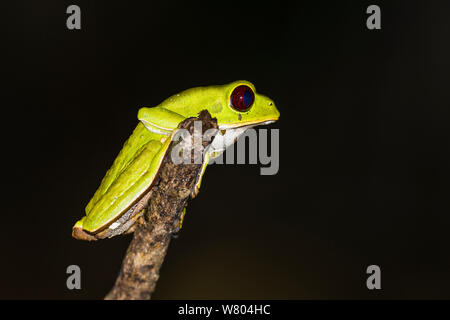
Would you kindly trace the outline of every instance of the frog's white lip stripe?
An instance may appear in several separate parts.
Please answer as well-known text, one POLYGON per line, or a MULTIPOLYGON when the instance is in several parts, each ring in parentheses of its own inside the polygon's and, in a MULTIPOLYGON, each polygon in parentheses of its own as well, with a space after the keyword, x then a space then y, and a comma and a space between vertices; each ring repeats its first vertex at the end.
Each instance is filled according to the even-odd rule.
MULTIPOLYGON (((248 122, 233 124, 225 124, 219 125, 219 130, 233 129, 237 128, 250 127, 260 125, 265 125, 270 124, 276 121, 278 119, 273 119, 269 120, 259 122, 257 121, 252 122, 248 122)), ((162 127, 150 122, 147 120, 142 119, 140 120, 149 131, 159 134, 166 135, 170 135, 172 131, 171 129, 166 128, 162 127)))
POLYGON ((157 125, 146 120, 142 119, 140 119, 140 120, 149 131, 159 134, 166 135, 170 135, 172 131, 171 129, 168 129, 157 125))
POLYGON ((270 120, 259 122, 250 122, 234 124, 225 124, 219 125, 219 130, 234 129, 244 127, 250 127, 260 125, 265 125, 273 123, 278 119, 272 119, 274 120, 270 120))

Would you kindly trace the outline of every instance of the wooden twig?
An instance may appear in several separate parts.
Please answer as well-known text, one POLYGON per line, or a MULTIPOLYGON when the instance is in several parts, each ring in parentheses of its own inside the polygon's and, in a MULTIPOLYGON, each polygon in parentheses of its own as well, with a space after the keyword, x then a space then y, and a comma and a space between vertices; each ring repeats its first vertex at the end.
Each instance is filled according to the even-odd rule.
MULTIPOLYGON (((132 240, 128 248, 118 277, 113 288, 104 299, 108 300, 150 299, 159 277, 159 271, 164 259, 173 234, 179 224, 182 213, 192 192, 202 164, 173 164, 170 149, 159 172, 159 182, 152 187, 149 203, 144 221, 141 225, 137 226, 132 240)), ((194 121, 202 120, 202 133, 211 128, 217 128, 216 119, 212 119, 208 111, 202 111, 197 118, 190 118, 181 123, 179 127, 189 130, 193 137, 194 121)), ((202 142, 201 147, 205 147, 210 142, 202 142)), ((171 149, 175 146, 177 142, 172 142, 171 149)))

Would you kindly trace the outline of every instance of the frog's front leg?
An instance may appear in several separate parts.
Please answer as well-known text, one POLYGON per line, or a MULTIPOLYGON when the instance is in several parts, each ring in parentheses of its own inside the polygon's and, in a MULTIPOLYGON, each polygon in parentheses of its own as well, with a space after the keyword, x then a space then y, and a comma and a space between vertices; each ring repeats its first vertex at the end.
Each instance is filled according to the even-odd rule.
POLYGON ((149 131, 167 136, 172 134, 173 130, 177 128, 180 123, 185 120, 185 117, 175 112, 166 109, 162 107, 154 107, 150 108, 144 107, 138 111, 138 118, 144 125, 149 131))

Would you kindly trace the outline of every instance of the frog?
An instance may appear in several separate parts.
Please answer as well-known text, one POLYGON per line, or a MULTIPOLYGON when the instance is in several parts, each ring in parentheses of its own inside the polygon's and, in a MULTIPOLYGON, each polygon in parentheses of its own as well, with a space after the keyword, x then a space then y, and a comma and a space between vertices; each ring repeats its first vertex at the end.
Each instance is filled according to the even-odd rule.
MULTIPOLYGON (((198 195, 202 180, 207 166, 211 159, 218 157, 248 129, 260 125, 267 125, 278 120, 281 115, 272 99, 257 92, 255 87, 250 81, 238 80, 227 84, 195 87, 173 95, 163 101, 157 106, 139 108, 137 116, 139 122, 105 175, 96 191, 85 208, 85 215, 75 223, 72 229, 72 236, 79 240, 93 241, 133 232, 137 224, 141 219, 151 198, 152 189, 157 181, 159 172, 164 160, 169 154, 168 150, 180 123, 189 118, 198 116, 201 111, 206 110, 217 120, 218 131, 202 159, 201 169, 194 186, 191 197, 198 195)), ((182 219, 177 229, 180 229, 185 213, 183 209, 182 219)))

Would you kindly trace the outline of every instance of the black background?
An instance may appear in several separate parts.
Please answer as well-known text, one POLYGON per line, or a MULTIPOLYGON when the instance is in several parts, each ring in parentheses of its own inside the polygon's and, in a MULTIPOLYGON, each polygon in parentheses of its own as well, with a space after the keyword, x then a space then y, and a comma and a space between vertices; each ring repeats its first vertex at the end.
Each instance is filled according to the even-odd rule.
POLYGON ((1 227, 0 298, 55 299, 101 299, 112 286, 131 237, 126 236, 90 243, 71 239, 71 227, 84 213, 84 208, 124 142, 137 124, 136 113, 140 106, 154 106, 172 94, 191 87, 225 83, 240 79, 252 81, 260 92, 274 99, 282 116, 271 128, 280 128, 280 171, 274 176, 260 176, 258 165, 216 165, 208 167, 199 196, 190 202, 180 237, 171 243, 154 297, 160 299, 209 299, 426 298, 450 298, 449 207, 450 177, 449 88, 450 26, 447 1, 370 1, 222 2, 120 1, 17 1, 4 14, 3 75, 7 83, 2 94, 3 204, 1 227), (382 267, 382 290, 370 292, 366 287, 366 267, 374 263, 382 267), (82 30, 73 31, 66 29, 66 7, 72 3, 82 7, 82 30), (66 268, 73 263, 82 269, 82 291, 66 289, 66 268), (382 13, 382 30, 366 29, 366 7, 378 3, 382 13))

